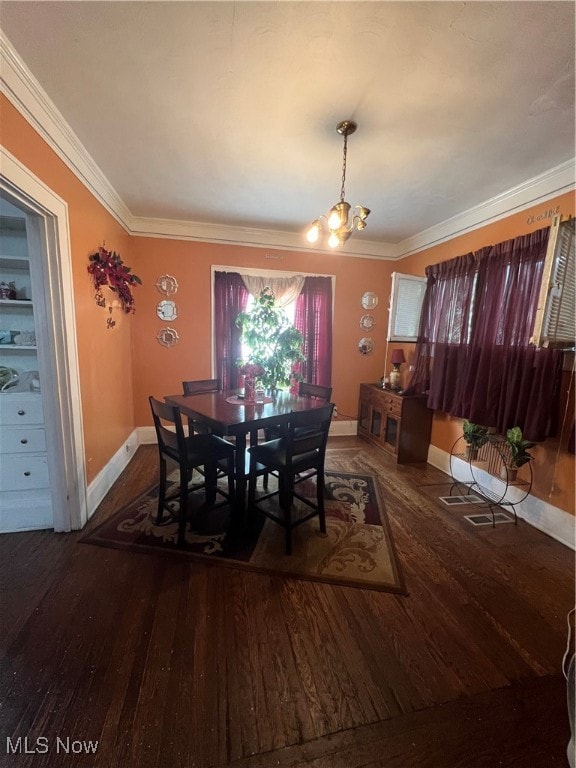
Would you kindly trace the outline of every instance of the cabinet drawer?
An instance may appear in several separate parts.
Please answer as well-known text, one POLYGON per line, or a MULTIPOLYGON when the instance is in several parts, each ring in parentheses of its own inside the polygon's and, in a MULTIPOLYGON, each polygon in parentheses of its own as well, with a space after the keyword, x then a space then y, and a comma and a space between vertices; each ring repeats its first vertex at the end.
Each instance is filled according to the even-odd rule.
POLYGON ((49 486, 49 478, 47 460, 46 456, 30 456, 22 454, 23 455, 6 455, 2 457, 0 475, 1 485, 2 491, 25 490, 43 488, 49 486))
POLYGON ((23 396, 7 394, 2 394, 0 397, 0 424, 5 425, 36 424, 42 424, 44 420, 41 396, 32 394, 23 396))
POLYGON ((0 453, 4 454, 9 453, 42 453, 46 452, 46 446, 45 431, 43 428, 21 427, 6 427, 1 430, 0 435, 0 453))
POLYGON ((402 415, 402 406, 403 402, 401 398, 397 397, 387 394, 383 394, 380 399, 381 406, 385 412, 399 417, 402 415))

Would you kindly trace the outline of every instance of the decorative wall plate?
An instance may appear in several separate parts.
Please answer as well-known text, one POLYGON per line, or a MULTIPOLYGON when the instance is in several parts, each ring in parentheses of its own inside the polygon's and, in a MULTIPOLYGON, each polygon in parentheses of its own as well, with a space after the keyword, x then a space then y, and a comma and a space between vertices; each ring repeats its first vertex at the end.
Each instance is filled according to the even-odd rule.
POLYGON ((161 300, 157 305, 157 314, 160 319, 168 321, 177 319, 178 315, 177 307, 174 301, 168 300, 161 300))
POLYGON ((373 340, 368 337, 364 337, 359 340, 358 346, 359 352, 364 355, 372 354, 374 347, 373 340))
POLYGON ((375 323, 374 317, 370 315, 366 314, 361 317, 360 321, 360 325, 363 330, 370 330, 374 327, 375 323))
POLYGON ((379 299, 376 293, 369 291, 363 294, 361 301, 362 307, 369 310, 374 309, 378 304, 379 299))
POLYGON ((176 330, 169 327, 161 329, 157 335, 157 339, 160 344, 166 347, 171 347, 178 343, 179 339, 178 334, 176 330))
POLYGON ((159 277, 156 283, 156 286, 159 292, 169 295, 177 292, 178 288, 178 284, 176 280, 173 276, 167 274, 159 277))

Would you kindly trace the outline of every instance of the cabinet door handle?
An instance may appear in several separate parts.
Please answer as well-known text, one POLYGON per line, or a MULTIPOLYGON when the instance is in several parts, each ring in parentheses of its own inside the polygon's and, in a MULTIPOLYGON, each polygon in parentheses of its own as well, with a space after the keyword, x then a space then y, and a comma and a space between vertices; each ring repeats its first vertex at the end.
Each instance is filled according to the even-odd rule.
POLYGON ((31 472, 29 471, 25 471, 23 475, 27 477, 30 476, 31 472))
POLYGON ((21 409, 19 410, 18 411, 18 415, 25 415, 25 410, 21 409))
POLYGON ((24 445, 28 443, 28 440, 26 438, 22 438, 20 442, 24 445))

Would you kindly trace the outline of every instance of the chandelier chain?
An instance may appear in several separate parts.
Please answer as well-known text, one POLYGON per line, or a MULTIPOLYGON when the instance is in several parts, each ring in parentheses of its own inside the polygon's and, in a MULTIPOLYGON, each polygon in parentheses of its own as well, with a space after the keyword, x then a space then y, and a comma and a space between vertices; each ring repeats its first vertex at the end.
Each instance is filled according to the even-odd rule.
POLYGON ((345 181, 346 175, 347 153, 347 141, 348 137, 346 133, 344 136, 343 163, 342 176, 341 191, 340 198, 341 202, 345 202, 345 181))

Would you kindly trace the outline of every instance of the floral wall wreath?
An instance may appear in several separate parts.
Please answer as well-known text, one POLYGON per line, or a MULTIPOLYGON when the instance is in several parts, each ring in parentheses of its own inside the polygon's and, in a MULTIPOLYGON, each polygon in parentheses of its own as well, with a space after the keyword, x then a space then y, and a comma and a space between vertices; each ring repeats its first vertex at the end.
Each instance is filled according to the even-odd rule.
POLYGON ((131 286, 143 284, 141 279, 131 272, 131 268, 124 264, 120 256, 114 252, 107 251, 104 247, 100 247, 97 252, 90 255, 87 269, 93 280, 95 291, 95 298, 98 306, 105 306, 105 300, 101 290, 102 286, 108 285, 117 295, 124 312, 131 313, 135 311, 134 302, 131 286))

